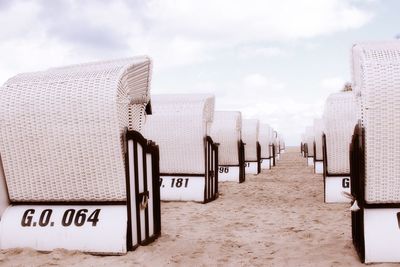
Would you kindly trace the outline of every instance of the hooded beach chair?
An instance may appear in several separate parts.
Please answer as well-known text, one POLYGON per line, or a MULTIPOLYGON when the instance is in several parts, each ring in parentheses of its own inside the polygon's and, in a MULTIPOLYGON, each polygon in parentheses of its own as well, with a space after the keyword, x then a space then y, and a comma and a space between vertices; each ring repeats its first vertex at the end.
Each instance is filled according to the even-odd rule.
POLYGON ((283 153, 285 153, 286 146, 285 145, 285 141, 281 135, 279 135, 279 143, 280 151, 281 155, 283 153))
POLYGON ((214 119, 211 128, 211 136, 214 141, 219 144, 218 151, 218 159, 219 163, 218 176, 218 181, 235 181, 240 183, 245 181, 245 155, 244 144, 242 140, 242 116, 240 111, 216 111, 214 114, 214 119))
POLYGON ((315 139, 313 148, 314 152, 314 173, 321 174, 323 174, 323 149, 322 145, 323 125, 323 120, 321 119, 314 119, 314 125, 313 123, 314 129, 314 133, 315 139))
POLYGON ((305 135, 306 139, 305 141, 306 143, 306 147, 307 153, 306 151, 307 157, 307 165, 310 166, 314 166, 314 148, 313 150, 314 142, 314 130, 313 126, 307 126, 305 135))
POLYGON ((400 122, 399 118, 400 92, 400 41, 368 43, 354 45, 352 50, 353 68, 353 88, 359 105, 361 109, 361 118, 354 132, 351 148, 351 192, 354 198, 352 217, 353 242, 362 261, 367 263, 376 262, 400 262, 400 163, 400 122))
POLYGON ((210 135, 210 127, 213 120, 215 99, 213 95, 191 94, 178 94, 176 95, 156 95, 152 97, 152 115, 146 117, 146 122, 143 128, 143 134, 148 138, 157 142, 160 148, 160 173, 161 185, 160 190, 161 196, 161 200, 172 201, 193 201, 205 203, 215 200, 218 196, 218 145, 214 143, 210 135))
POLYGON ((259 142, 259 120, 255 119, 244 119, 242 123, 242 138, 245 145, 245 162, 246 170, 245 168, 246 173, 253 174, 257 174, 261 172, 261 167, 260 158, 261 148, 259 142))
POLYGON ((160 213, 158 159, 158 146, 142 137, 139 131, 150 99, 149 88, 151 73, 151 60, 145 56, 130 59, 91 63, 51 69, 40 72, 20 74, 8 80, 0 89, 0 150, 3 175, 1 198, 8 196, 2 207, 8 206, 1 215, 0 230, 0 245, 2 249, 29 247, 46 252, 59 248, 106 254, 122 254, 138 246, 152 242, 160 233, 160 213))
POLYGON ((351 142, 352 133, 357 122, 355 98, 350 90, 349 92, 340 92, 331 94, 326 101, 323 115, 324 129, 323 139, 324 181, 325 202, 329 203, 342 202, 348 202, 351 200, 344 195, 350 192, 350 173, 349 146, 351 142))
POLYGON ((302 134, 301 135, 301 142, 300 146, 301 146, 300 148, 302 156, 305 157, 306 157, 306 134, 304 133, 302 134))
POLYGON ((279 160, 280 160, 281 152, 281 138, 279 133, 276 133, 275 145, 276 149, 276 159, 279 160))
POLYGON ((272 128, 267 124, 262 123, 261 125, 260 123, 259 136, 259 141, 261 150, 261 154, 260 158, 261 162, 261 169, 271 169, 272 163, 271 159, 272 157, 271 148, 270 148, 272 141, 272 137, 273 131, 272 133, 272 128))
POLYGON ((277 142, 278 135, 277 131, 276 131, 272 129, 272 143, 271 147, 272 159, 272 166, 276 166, 276 165, 278 158, 278 140, 277 142))

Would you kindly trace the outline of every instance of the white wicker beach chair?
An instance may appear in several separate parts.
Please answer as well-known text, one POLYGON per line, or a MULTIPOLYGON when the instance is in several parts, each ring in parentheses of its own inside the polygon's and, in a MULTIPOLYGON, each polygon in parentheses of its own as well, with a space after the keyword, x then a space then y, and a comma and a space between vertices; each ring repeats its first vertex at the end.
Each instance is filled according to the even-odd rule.
POLYGON ((350 200, 342 192, 350 193, 350 173, 349 150, 349 146, 351 142, 351 137, 355 126, 357 122, 357 116, 355 99, 353 94, 350 90, 349 92, 339 92, 330 95, 326 101, 323 117, 324 125, 323 146, 324 152, 324 172, 325 200, 327 203, 342 202, 349 202, 350 200))
POLYGON ((276 155, 277 153, 276 158, 278 160, 280 160, 280 152, 281 154, 280 145, 280 135, 278 132, 276 135, 276 139, 275 143, 276 147, 276 155))
POLYGON ((218 151, 218 159, 219 163, 218 176, 218 181, 235 181, 240 183, 245 181, 245 173, 244 144, 242 141, 242 116, 240 111, 215 111, 214 118, 211 128, 211 136, 214 141, 219 144, 218 151))
POLYGON ((358 206, 360 209, 353 209, 352 216, 353 242, 359 253, 361 260, 367 262, 400 262, 400 182, 399 178, 400 172, 399 156, 400 146, 400 113, 399 109, 400 99, 400 41, 368 43, 354 45, 352 50, 353 68, 353 85, 357 98, 357 102, 361 108, 361 120, 354 132, 351 148, 351 188, 352 194, 355 199, 353 206, 358 206))
POLYGON ((245 145, 245 159, 246 173, 253 174, 257 174, 261 172, 260 153, 259 134, 259 120, 255 119, 244 119, 242 125, 242 138, 245 145))
POLYGON ((300 143, 301 148, 300 148, 302 156, 305 157, 306 157, 306 152, 307 148, 306 143, 306 134, 304 133, 302 134, 301 135, 301 145, 300 143))
POLYGON ((206 203, 218 198, 218 148, 209 135, 210 129, 214 114, 214 96, 210 95, 194 94, 183 94, 181 95, 156 95, 152 97, 152 107, 153 115, 147 116, 143 131, 144 136, 152 140, 156 141, 160 148, 160 154, 161 200, 174 201, 194 201, 206 203))
POLYGON ((271 147, 272 153, 272 166, 276 166, 277 161, 279 156, 278 151, 278 135, 277 131, 273 130, 272 133, 272 143, 271 147))
POLYGON ((278 159, 280 159, 281 154, 285 152, 285 143, 283 138, 281 134, 278 133, 277 138, 278 154, 278 159))
POLYGON ((275 148, 275 134, 276 134, 275 130, 271 127, 270 128, 270 146, 270 159, 271 169, 274 166, 276 166, 275 157, 276 153, 275 148))
POLYGON ((314 173, 323 174, 323 149, 322 145, 323 127, 323 120, 321 119, 314 119, 314 125, 313 123, 314 129, 314 133, 315 139, 313 148, 314 150, 314 173))
POLYGON ((279 139, 280 153, 283 154, 281 153, 285 153, 286 145, 285 146, 285 141, 282 135, 281 136, 280 134, 279 139))
POLYGON ((160 234, 160 216, 158 176, 158 147, 143 138, 140 133, 126 130, 130 124, 135 124, 135 128, 140 128, 146 106, 150 98, 149 91, 151 72, 151 60, 145 56, 127 59, 76 65, 39 72, 20 74, 8 80, 0 89, 0 153, 10 205, 2 215, 0 231, 0 248, 29 247, 40 250, 51 250, 55 248, 73 249, 97 253, 120 254, 153 240, 160 234))
POLYGON ((270 161, 271 167, 274 166, 276 166, 276 160, 275 162, 276 152, 275 144, 276 132, 271 126, 270 128, 270 135, 269 133, 270 139, 270 161))
POLYGON ((259 136, 259 140, 261 151, 260 159, 261 161, 261 169, 271 169, 272 163, 271 159, 272 157, 272 152, 270 148, 272 141, 273 133, 272 129, 268 124, 262 123, 261 125, 260 123, 259 136))
POLYGON ((314 151, 313 147, 314 143, 314 130, 313 126, 307 126, 306 129, 305 133, 306 137, 306 140, 305 140, 307 148, 307 165, 310 166, 314 166, 314 151))

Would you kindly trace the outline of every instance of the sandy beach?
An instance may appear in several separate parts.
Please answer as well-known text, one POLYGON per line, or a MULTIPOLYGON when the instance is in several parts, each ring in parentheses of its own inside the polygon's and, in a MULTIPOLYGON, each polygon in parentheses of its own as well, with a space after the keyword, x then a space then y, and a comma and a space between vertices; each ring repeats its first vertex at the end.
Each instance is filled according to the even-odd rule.
MULTIPOLYGON (((140 247, 124 256, 97 256, 71 251, 59 250, 49 253, 38 252, 28 249, 17 249, 1 251, 0 260, 1 266, 174 266, 362 266, 351 241, 351 234, 349 204, 323 204, 323 184, 322 175, 313 174, 312 168, 306 166, 305 159, 301 157, 298 148, 289 148, 283 155, 277 166, 256 176, 248 175, 244 184, 229 183, 220 183, 220 199, 208 204, 174 202, 162 204, 162 236, 154 243, 145 247, 140 247)), ((393 264, 377 264, 377 266, 400 266, 393 264)))

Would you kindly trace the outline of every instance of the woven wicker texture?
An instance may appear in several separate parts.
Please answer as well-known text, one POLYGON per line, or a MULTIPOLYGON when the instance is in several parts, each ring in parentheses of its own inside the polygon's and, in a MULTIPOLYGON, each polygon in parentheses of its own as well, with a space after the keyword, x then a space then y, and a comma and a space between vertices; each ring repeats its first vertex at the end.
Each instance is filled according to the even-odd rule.
POLYGON ((122 135, 128 125, 128 107, 133 104, 145 106, 149 98, 148 90, 150 78, 151 62, 146 56, 130 59, 93 63, 50 69, 46 71, 18 75, 8 80, 1 89, 0 100, 0 149, 10 197, 11 201, 28 201, 32 202, 57 201, 120 201, 126 199, 125 178, 122 135))
POLYGON ((398 160, 400 148, 400 114, 399 110, 400 96, 400 41, 378 43, 360 44, 356 46, 358 54, 355 58, 356 62, 353 64, 360 66, 360 71, 357 77, 357 72, 354 73, 354 80, 360 80, 359 89, 361 93, 359 95, 362 112, 362 123, 365 130, 365 198, 368 203, 400 203, 400 165, 398 160))
POLYGON ((271 143, 272 139, 272 129, 268 124, 262 123, 261 125, 260 123, 259 136, 259 141, 261 148, 261 158, 268 158, 273 155, 270 155, 270 149, 269 147, 271 143))
POLYGON ((400 60, 400 53, 398 50, 398 41, 386 41, 384 42, 373 42, 357 44, 353 45, 351 52, 352 78, 352 89, 356 96, 356 100, 358 115, 357 113, 358 119, 362 117, 361 97, 362 75, 362 68, 363 62, 373 61, 376 62, 387 62, 396 61, 400 60))
POLYGON ((308 157, 313 157, 314 155, 313 147, 314 141, 314 130, 313 126, 307 126, 306 129, 305 133, 306 137, 306 141, 305 139, 308 149, 308 157))
POLYGON ((161 114, 165 112, 174 113, 184 113, 189 114, 194 116, 201 115, 203 121, 210 123, 213 121, 215 102, 215 98, 213 95, 205 94, 162 94, 160 95, 155 95, 152 99, 152 104, 153 114, 161 114))
POLYGON ((241 139, 242 117, 241 112, 237 111, 216 111, 214 115, 214 120, 211 127, 211 136, 214 142, 220 143, 218 150, 218 157, 220 165, 239 165, 239 148, 238 143, 241 139))
POLYGON ((205 173, 205 139, 214 116, 214 107, 215 99, 213 95, 183 94, 181 95, 156 95, 152 96, 152 107, 153 115, 146 116, 146 122, 143 128, 143 133, 146 138, 156 141, 160 149, 160 173, 180 173, 201 174, 205 173))
POLYGON ((314 130, 316 154, 315 156, 316 160, 323 160, 322 142, 323 128, 323 120, 321 119, 314 119, 314 125, 313 123, 314 129, 314 130))
POLYGON ((255 119, 244 119, 242 123, 242 139, 245 144, 245 160, 248 161, 257 161, 257 143, 259 139, 259 120, 255 119))
POLYGON ((357 116, 355 99, 352 92, 340 92, 331 94, 326 100, 323 118, 324 127, 323 130, 326 136, 327 161, 328 165, 327 172, 334 174, 349 174, 350 170, 349 155, 349 147, 354 129, 357 122, 357 116))
POLYGON ((384 42, 374 42, 364 43, 353 45, 351 53, 352 61, 351 59, 352 71, 352 82, 353 92, 359 94, 361 90, 362 76, 362 68, 365 62, 379 62, 383 63, 387 62, 400 61, 400 52, 398 49, 399 41, 386 41, 384 42))

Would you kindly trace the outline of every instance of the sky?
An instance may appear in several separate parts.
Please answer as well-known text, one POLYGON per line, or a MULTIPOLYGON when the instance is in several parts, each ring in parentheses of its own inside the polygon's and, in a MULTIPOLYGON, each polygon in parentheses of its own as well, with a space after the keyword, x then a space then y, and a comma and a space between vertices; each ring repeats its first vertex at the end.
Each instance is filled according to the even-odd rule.
POLYGON ((400 0, 185 0, 113 0, 88 0, 84 1, 70 0, 22 0, 18 1, 0 0, 0 84, 20 72, 38 71, 56 66, 148 54, 154 60, 151 94, 168 93, 213 93, 216 97, 216 110, 241 110, 244 118, 258 118, 263 123, 268 123, 284 137, 287 145, 299 145, 301 136, 306 126, 312 124, 313 119, 322 115, 324 102, 329 94, 341 90, 345 82, 351 81, 350 60, 350 48, 356 42, 379 40, 390 40, 400 36, 400 0))

